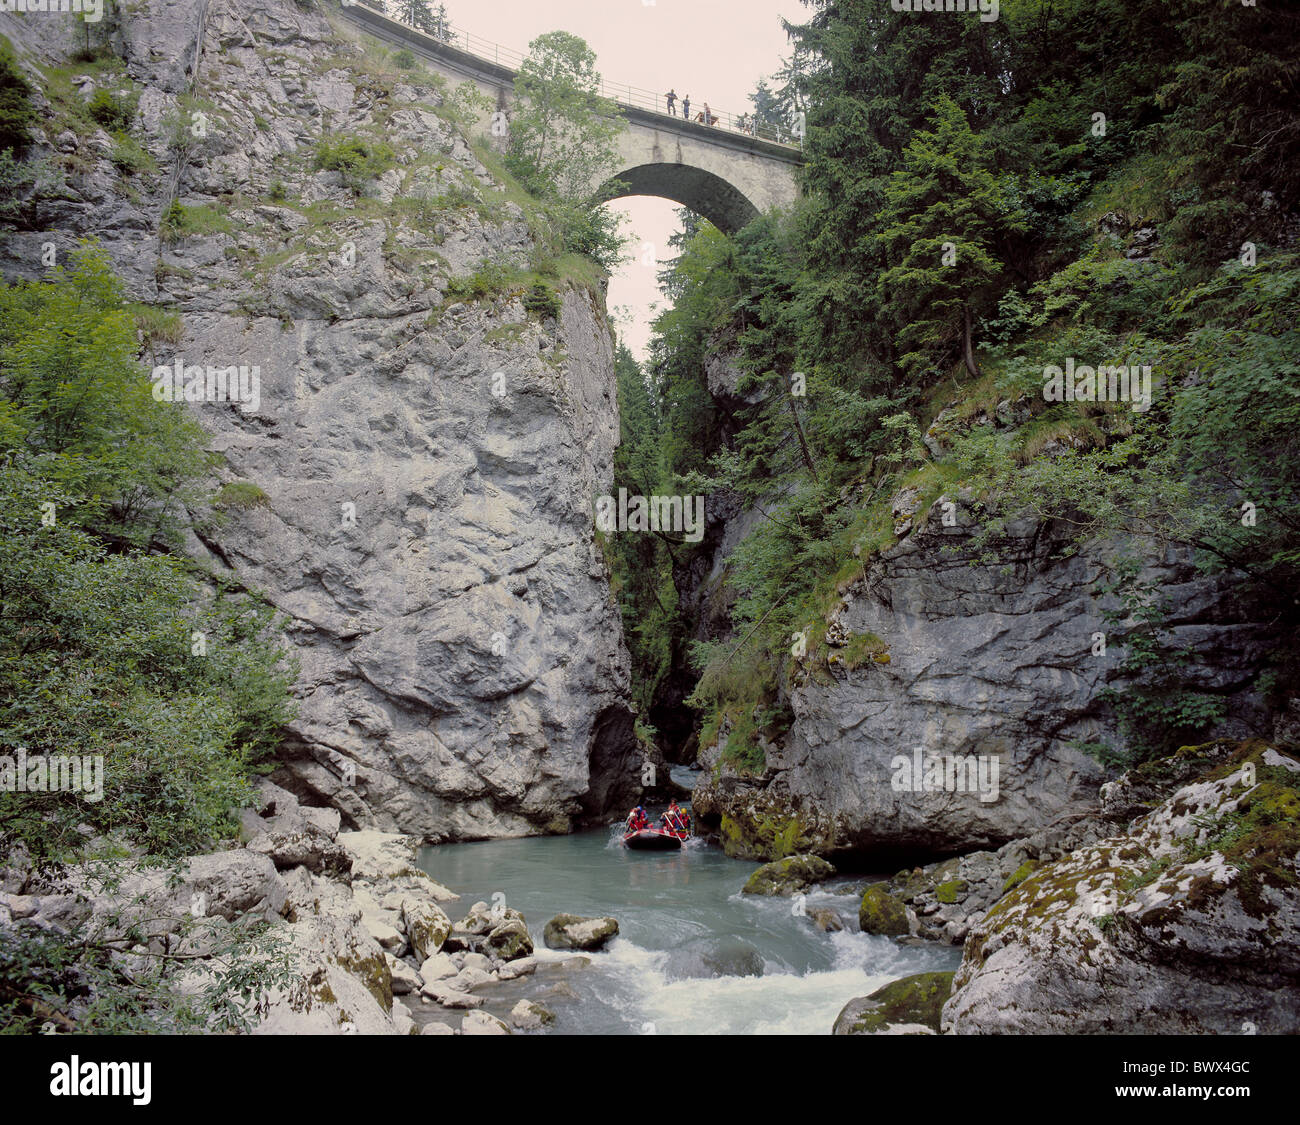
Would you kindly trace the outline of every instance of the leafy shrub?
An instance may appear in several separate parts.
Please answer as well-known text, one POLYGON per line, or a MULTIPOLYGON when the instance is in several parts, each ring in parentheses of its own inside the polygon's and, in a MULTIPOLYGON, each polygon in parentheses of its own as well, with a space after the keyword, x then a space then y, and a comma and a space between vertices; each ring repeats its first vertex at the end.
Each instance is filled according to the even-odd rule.
POLYGON ((249 510, 259 507, 269 507, 269 497, 261 488, 250 482, 240 481, 225 484, 220 490, 214 502, 215 507, 226 509, 249 510))
POLYGON ((230 224, 224 215, 213 207, 202 205, 187 206, 174 201, 164 213, 160 226, 160 235, 164 242, 173 243, 187 237, 207 235, 229 230, 230 224))
POLYGON ((139 94, 118 94, 101 87, 94 94, 87 105, 89 115, 95 122, 110 132, 126 132, 134 122, 139 94))
POLYGON ((110 157, 113 163, 123 174, 132 175, 145 171, 156 171, 156 162, 149 152, 133 137, 124 132, 116 132, 114 136, 114 144, 110 157))
POLYGON ((324 138, 318 143, 316 153, 316 165, 319 169, 339 172, 345 185, 359 195, 367 183, 392 166, 395 158, 394 150, 386 143, 354 135, 344 135, 336 139, 324 138))
POLYGON ((521 276, 517 270, 505 264, 494 262, 483 267, 469 278, 459 277, 450 279, 447 285, 446 294, 449 299, 464 301, 477 300, 504 292, 520 283, 521 276))

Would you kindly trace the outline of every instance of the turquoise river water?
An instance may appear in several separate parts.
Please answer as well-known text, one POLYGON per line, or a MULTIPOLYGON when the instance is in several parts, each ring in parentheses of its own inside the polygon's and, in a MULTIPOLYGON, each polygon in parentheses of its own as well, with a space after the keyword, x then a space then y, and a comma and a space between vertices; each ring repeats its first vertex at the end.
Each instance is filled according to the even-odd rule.
MULTIPOLYGON (((571 835, 436 846, 421 850, 420 865, 435 879, 463 897, 445 906, 455 921, 478 899, 492 904, 495 894, 524 914, 542 963, 533 979, 480 987, 485 1010, 504 1017, 519 998, 527 995, 555 1013, 554 1033, 649 1034, 829 1034, 842 1005, 893 979, 914 973, 955 968, 961 951, 932 943, 912 944, 856 932, 857 897, 866 877, 836 879, 805 897, 804 910, 831 909, 845 922, 842 932, 821 932, 794 899, 742 896, 739 891, 758 864, 726 858, 720 848, 693 839, 679 853, 630 852, 619 845, 616 829, 601 829, 571 835), (616 917, 621 932, 601 953, 578 955, 548 950, 541 939, 546 920, 561 912, 616 917)), ((419 1022, 435 1017, 458 1026, 460 1018, 426 1007, 414 1013, 419 1022)))

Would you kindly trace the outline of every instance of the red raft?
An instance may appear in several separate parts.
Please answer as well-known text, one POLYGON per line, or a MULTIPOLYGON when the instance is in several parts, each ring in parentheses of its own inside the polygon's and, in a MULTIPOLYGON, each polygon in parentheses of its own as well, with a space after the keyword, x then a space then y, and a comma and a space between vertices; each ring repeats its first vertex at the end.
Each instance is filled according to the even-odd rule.
POLYGON ((624 846, 631 849, 642 850, 669 850, 680 849, 685 836, 659 829, 643 829, 638 831, 626 833, 623 837, 624 846))

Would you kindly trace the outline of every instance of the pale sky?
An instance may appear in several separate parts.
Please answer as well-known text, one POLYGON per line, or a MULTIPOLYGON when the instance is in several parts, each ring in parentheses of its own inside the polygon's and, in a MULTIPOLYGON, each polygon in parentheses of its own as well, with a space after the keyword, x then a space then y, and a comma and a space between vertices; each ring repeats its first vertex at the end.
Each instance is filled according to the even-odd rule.
MULTIPOLYGON (((802 23, 812 12, 797 0, 479 0, 445 0, 449 19, 455 27, 525 54, 530 40, 547 31, 564 30, 584 38, 597 55, 599 68, 605 80, 664 93, 671 87, 701 107, 706 100, 713 110, 739 114, 752 108, 747 98, 760 77, 771 75, 792 50, 779 17, 802 23)), ((619 330, 635 354, 642 359, 649 336, 652 303, 663 300, 655 281, 656 265, 642 265, 648 246, 654 259, 668 256, 667 239, 677 226, 674 202, 648 197, 630 197, 607 205, 628 217, 623 230, 632 236, 628 260, 610 280, 608 303, 619 330), (631 318, 618 316, 620 309, 628 309, 631 318)))

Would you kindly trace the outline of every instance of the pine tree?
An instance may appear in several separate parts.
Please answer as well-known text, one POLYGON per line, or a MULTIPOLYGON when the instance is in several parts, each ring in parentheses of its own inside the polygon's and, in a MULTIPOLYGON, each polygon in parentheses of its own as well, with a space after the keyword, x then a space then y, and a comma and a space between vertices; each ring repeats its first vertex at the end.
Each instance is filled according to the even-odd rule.
POLYGON ((956 343, 969 374, 980 375, 974 354, 973 321, 996 301, 1006 270, 997 255, 999 242, 1005 232, 1025 229, 1022 217, 1006 213, 1003 195, 993 172, 990 141, 973 132, 961 108, 947 96, 937 99, 932 129, 918 134, 906 148, 903 168, 893 174, 886 187, 880 241, 892 265, 880 275, 878 286, 879 305, 891 318, 908 350, 899 363, 915 375, 932 368, 956 343))

